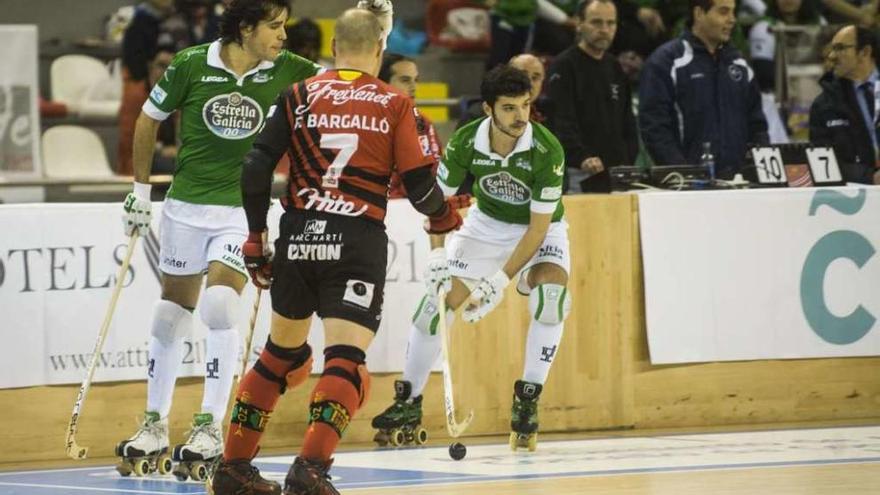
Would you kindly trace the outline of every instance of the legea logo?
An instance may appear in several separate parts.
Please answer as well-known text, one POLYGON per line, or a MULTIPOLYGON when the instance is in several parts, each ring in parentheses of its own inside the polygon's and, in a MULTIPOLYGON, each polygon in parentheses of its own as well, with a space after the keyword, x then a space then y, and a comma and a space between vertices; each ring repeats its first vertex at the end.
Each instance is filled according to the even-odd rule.
MULTIPOLYGON (((858 232, 847 230, 837 230, 824 235, 810 250, 805 260, 801 276, 800 289, 801 302, 805 317, 812 329, 824 340, 832 344, 843 345, 854 343, 863 338, 873 327, 876 319, 861 303, 849 315, 839 316, 831 312, 826 302, 825 293, 825 276, 830 265, 837 259, 849 259, 860 269, 872 258, 876 251, 871 242, 858 232)), ((816 193, 810 206, 809 216, 839 214, 850 216, 858 213, 864 206, 866 199, 866 191, 862 188, 855 197, 849 197, 836 190, 821 190, 816 193), (819 211, 824 205, 834 211, 819 211)))

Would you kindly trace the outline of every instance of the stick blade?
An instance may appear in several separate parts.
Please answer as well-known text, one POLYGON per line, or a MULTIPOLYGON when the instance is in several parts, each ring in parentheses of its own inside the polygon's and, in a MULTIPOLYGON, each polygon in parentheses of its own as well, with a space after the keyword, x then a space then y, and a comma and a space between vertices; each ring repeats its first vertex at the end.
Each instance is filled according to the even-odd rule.
POLYGON ((66 448, 66 454, 71 458, 75 460, 82 460, 87 458, 89 448, 78 445, 74 440, 70 440, 66 448))
POLYGON ((467 428, 468 428, 474 417, 474 411, 471 409, 465 419, 460 423, 455 421, 453 417, 448 417, 447 426, 448 431, 451 437, 456 438, 462 435, 467 428))

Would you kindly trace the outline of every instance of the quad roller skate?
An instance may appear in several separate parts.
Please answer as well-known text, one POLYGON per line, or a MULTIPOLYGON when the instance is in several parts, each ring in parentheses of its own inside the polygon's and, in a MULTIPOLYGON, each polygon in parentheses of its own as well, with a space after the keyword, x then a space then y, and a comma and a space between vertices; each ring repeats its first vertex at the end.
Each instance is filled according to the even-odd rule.
POLYGON ((180 481, 184 481, 191 477, 194 481, 204 481, 208 479, 212 466, 223 452, 222 430, 218 424, 214 423, 213 416, 209 413, 194 414, 192 429, 189 437, 185 443, 175 446, 172 453, 173 460, 177 463, 174 467, 172 473, 180 481))
POLYGON ((340 492, 333 486, 329 472, 333 459, 324 462, 297 457, 289 470, 285 480, 283 495, 340 495, 340 492))
POLYGON ((117 444, 115 454, 121 458, 121 462, 115 467, 118 473, 126 477, 132 474, 139 477, 146 476, 154 472, 164 475, 170 473, 172 469, 172 461, 168 453, 168 426, 167 419, 161 420, 159 413, 151 412, 146 412, 142 424, 132 437, 117 444))
POLYGON ((542 385, 518 380, 515 382, 511 416, 511 431, 509 439, 510 448, 514 451, 520 448, 526 448, 530 451, 535 451, 537 446, 538 424, 538 398, 542 390, 542 385))
POLYGON ((260 495, 281 495, 281 487, 277 482, 266 479, 261 476, 259 470, 247 460, 240 460, 224 461, 220 459, 206 484, 208 495, 233 495, 237 494, 260 495))
POLYGON ((422 417, 422 396, 410 399, 412 387, 410 382, 397 380, 395 384, 395 396, 394 403, 383 412, 372 420, 372 427, 378 430, 374 438, 375 442, 380 446, 392 445, 396 447, 407 444, 423 445, 427 440, 428 435, 426 430, 420 426, 422 417))

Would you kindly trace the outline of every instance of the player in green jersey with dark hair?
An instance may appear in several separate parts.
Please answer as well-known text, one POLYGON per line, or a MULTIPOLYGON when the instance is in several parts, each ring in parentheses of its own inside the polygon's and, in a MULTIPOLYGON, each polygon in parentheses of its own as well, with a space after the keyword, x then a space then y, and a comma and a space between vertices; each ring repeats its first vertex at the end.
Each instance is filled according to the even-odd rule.
POLYGON ((393 430, 415 431, 421 419, 421 394, 441 348, 440 336, 436 330, 439 318, 437 297, 441 286, 446 293, 447 324, 451 326, 455 309, 464 304, 463 318, 470 323, 480 320, 498 305, 510 280, 518 276, 517 290, 528 297, 531 316, 522 379, 515 382, 511 424, 511 447, 526 446, 534 450, 537 428, 537 402, 562 337, 564 321, 570 310, 570 297, 566 288, 570 266, 568 234, 561 201, 565 153, 556 137, 542 125, 530 121, 530 81, 526 73, 509 66, 501 66, 487 73, 481 85, 483 108, 487 116, 460 128, 450 140, 438 170, 438 180, 446 195, 454 194, 469 172, 475 177, 474 192, 477 202, 470 209, 461 229, 446 237, 432 235, 426 280, 428 291, 416 310, 411 328, 403 380, 395 382, 395 403, 372 421, 373 427, 380 430, 377 441, 393 430))
MULTIPOLYGON (((288 86, 323 71, 321 67, 282 49, 286 41, 285 24, 290 13, 287 0, 233 0, 222 15, 220 40, 180 51, 150 93, 136 124, 133 157, 135 185, 124 204, 126 233, 150 234, 150 170, 158 125, 176 111, 180 112, 181 142, 176 172, 163 207, 160 228, 161 299, 155 305, 151 330, 147 407, 143 424, 133 436, 117 445, 116 453, 124 459, 118 468, 122 474, 145 472, 143 459, 154 461, 169 449, 167 418, 183 349, 183 338, 188 334, 194 308, 198 303, 200 319, 208 328, 204 393, 201 411, 195 415, 189 439, 173 449, 173 458, 180 463, 173 472, 180 479, 205 477, 204 463, 222 454, 222 424, 233 378, 238 363, 240 336, 236 327, 240 293, 247 281, 247 272, 241 256, 241 246, 248 236, 240 189, 241 163, 265 121, 278 94, 288 86), (205 275, 207 279, 203 297, 199 299, 205 275)), ((386 17, 384 25, 390 25, 391 8, 389 0, 374 0, 366 7, 386 17)))

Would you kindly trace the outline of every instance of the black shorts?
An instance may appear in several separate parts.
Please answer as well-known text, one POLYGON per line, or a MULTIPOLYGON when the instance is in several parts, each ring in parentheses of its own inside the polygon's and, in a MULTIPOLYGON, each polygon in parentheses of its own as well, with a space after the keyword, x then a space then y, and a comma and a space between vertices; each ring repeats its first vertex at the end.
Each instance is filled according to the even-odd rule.
POLYGON ((387 262, 387 235, 383 226, 365 219, 318 212, 291 209, 283 214, 280 220, 279 236, 275 243, 273 270, 274 281, 271 287, 272 308, 277 313, 290 319, 304 319, 316 312, 320 318, 338 318, 356 323, 376 332, 380 324, 387 262))

